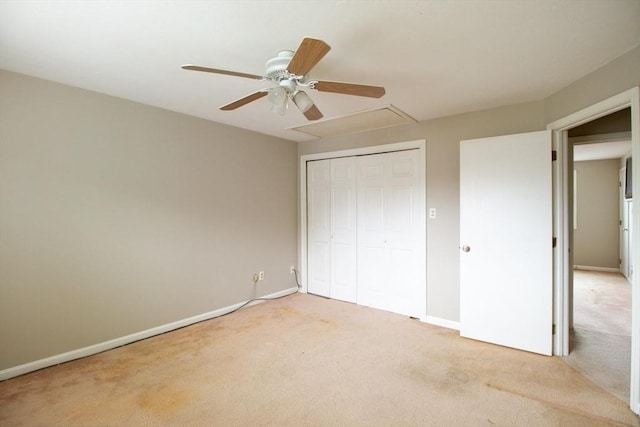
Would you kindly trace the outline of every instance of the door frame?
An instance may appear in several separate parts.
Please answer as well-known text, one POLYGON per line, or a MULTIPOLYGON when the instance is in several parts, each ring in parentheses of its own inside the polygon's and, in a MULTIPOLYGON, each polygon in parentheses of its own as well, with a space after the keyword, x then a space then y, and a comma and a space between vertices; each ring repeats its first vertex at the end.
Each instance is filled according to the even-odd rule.
MULTIPOLYGON (((571 277, 570 224, 569 217, 571 213, 569 195, 569 167, 568 160, 570 156, 568 138, 568 130, 572 128, 628 107, 631 107, 631 124, 632 158, 640 159, 640 87, 635 87, 548 124, 546 128, 552 131, 552 145, 557 154, 557 161, 553 164, 554 219, 554 235, 557 239, 557 245, 554 252, 554 324, 557 325, 554 340, 554 355, 567 356, 569 352, 569 331, 571 324, 571 277)), ((636 414, 640 413, 640 276, 635 274, 632 278, 632 314, 630 407, 636 414)), ((632 258, 632 265, 640 266, 640 233, 633 233, 631 242, 632 258)), ((640 190, 640 162, 632 162, 632 187, 640 190)), ((640 210, 633 211, 631 220, 632 230, 640 229, 640 210)))
MULTIPOLYGON (((419 139, 410 141, 335 151, 310 154, 300 156, 299 171, 299 251, 298 255, 300 270, 300 291, 306 294, 308 289, 307 238, 307 162, 311 161, 335 158, 367 155, 416 149, 420 151, 419 161, 420 193, 422 197, 421 203, 424 207, 423 220, 426 216, 426 187, 425 183, 426 171, 426 139, 419 139)), ((423 222, 422 240, 420 246, 425 267, 420 273, 423 285, 421 301, 420 320, 425 322, 427 316, 426 309, 427 305, 426 298, 426 218, 423 222)))
POLYGON ((622 183, 624 183, 626 178, 626 167, 619 170, 619 183, 621 183, 619 190, 619 199, 618 203, 619 207, 619 217, 620 221, 619 232, 619 245, 620 271, 625 277, 625 279, 631 283, 629 279, 629 255, 631 252, 629 249, 630 239, 629 241, 630 234, 625 234, 624 227, 628 227, 629 222, 628 211, 628 203, 624 197, 625 187, 622 183))

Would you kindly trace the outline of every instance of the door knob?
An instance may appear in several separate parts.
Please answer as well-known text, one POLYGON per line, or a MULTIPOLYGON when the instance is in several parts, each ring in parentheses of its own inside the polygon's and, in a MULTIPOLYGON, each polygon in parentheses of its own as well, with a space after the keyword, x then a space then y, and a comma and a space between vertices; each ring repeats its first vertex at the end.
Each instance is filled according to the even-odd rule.
POLYGON ((462 249, 463 252, 470 252, 471 249, 470 246, 466 245, 463 245, 461 249, 462 249))

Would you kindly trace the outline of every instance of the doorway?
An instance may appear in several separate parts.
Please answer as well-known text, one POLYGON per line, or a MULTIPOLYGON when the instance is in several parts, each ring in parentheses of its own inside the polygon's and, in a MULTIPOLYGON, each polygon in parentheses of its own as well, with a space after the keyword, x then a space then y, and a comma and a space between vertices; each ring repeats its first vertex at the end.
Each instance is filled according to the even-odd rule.
POLYGON ((631 117, 629 107, 568 130, 568 141, 573 154, 573 183, 571 187, 573 193, 572 238, 573 260, 571 297, 571 325, 569 337, 569 355, 565 357, 565 361, 621 400, 629 401, 631 332, 631 287, 627 279, 630 275, 629 251, 625 243, 628 237, 630 229, 625 213, 632 201, 630 194, 626 194, 626 164, 631 155, 631 117))
MULTIPOLYGON (((640 159, 640 89, 636 87, 551 123, 546 127, 553 131, 553 147, 557 154, 557 161, 554 166, 554 199, 555 203, 554 234, 558 240, 554 258, 554 322, 557 326, 554 338, 554 354, 561 356, 568 356, 570 352, 570 330, 572 325, 573 305, 573 229, 572 224, 573 212, 571 200, 572 176, 572 151, 569 142, 569 131, 582 125, 629 107, 631 114, 631 136, 632 156, 640 159)), ((630 364, 630 393, 629 404, 634 413, 640 413, 640 296, 639 281, 637 276, 632 278, 631 288, 632 292, 632 321, 630 364)), ((631 265, 638 265, 640 245, 640 240, 632 234, 631 239, 631 265)), ((632 187, 637 187, 640 183, 639 176, 640 168, 632 164, 632 187)), ((640 225, 640 216, 636 210, 631 219, 632 229, 640 225)))

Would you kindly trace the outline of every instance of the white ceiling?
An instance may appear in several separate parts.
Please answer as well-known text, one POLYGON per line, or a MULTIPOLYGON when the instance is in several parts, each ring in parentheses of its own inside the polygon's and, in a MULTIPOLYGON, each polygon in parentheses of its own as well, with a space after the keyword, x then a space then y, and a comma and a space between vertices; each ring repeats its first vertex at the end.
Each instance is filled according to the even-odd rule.
POLYGON ((620 159, 631 153, 631 143, 630 139, 625 141, 621 141, 598 143, 590 143, 578 145, 574 145, 574 161, 604 160, 609 159, 620 159))
POLYGON ((266 97, 234 111, 220 111, 217 107, 265 87, 265 83, 243 78, 181 70, 180 65, 186 63, 262 75, 265 62, 281 49, 295 50, 304 36, 322 39, 333 48, 311 72, 312 78, 384 86, 388 93, 379 99, 309 91, 326 119, 392 104, 418 121, 497 106, 542 99, 640 44, 640 0, 603 0, 405 1, 401 0, 359 1, 354 0, 284 1, 0 1, 0 68, 35 76, 295 141, 307 141, 314 137, 288 129, 308 122, 293 106, 284 117, 271 112, 266 97))

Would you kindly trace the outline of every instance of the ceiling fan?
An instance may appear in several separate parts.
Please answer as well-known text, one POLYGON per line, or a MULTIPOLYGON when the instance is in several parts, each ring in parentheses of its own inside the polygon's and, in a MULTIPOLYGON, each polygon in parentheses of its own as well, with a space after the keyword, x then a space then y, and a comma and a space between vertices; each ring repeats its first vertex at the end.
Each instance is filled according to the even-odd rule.
POLYGON ((316 120, 322 118, 322 114, 308 95, 301 88, 327 92, 376 98, 382 97, 385 93, 384 87, 328 81, 323 81, 307 79, 307 73, 330 51, 330 46, 323 41, 311 38, 304 38, 296 51, 284 50, 278 52, 276 56, 266 62, 264 76, 204 67, 189 64, 182 66, 182 69, 227 75, 272 82, 276 87, 262 89, 219 108, 223 111, 233 110, 263 97, 267 96, 272 105, 272 109, 283 116, 290 100, 298 107, 308 120, 316 120))

